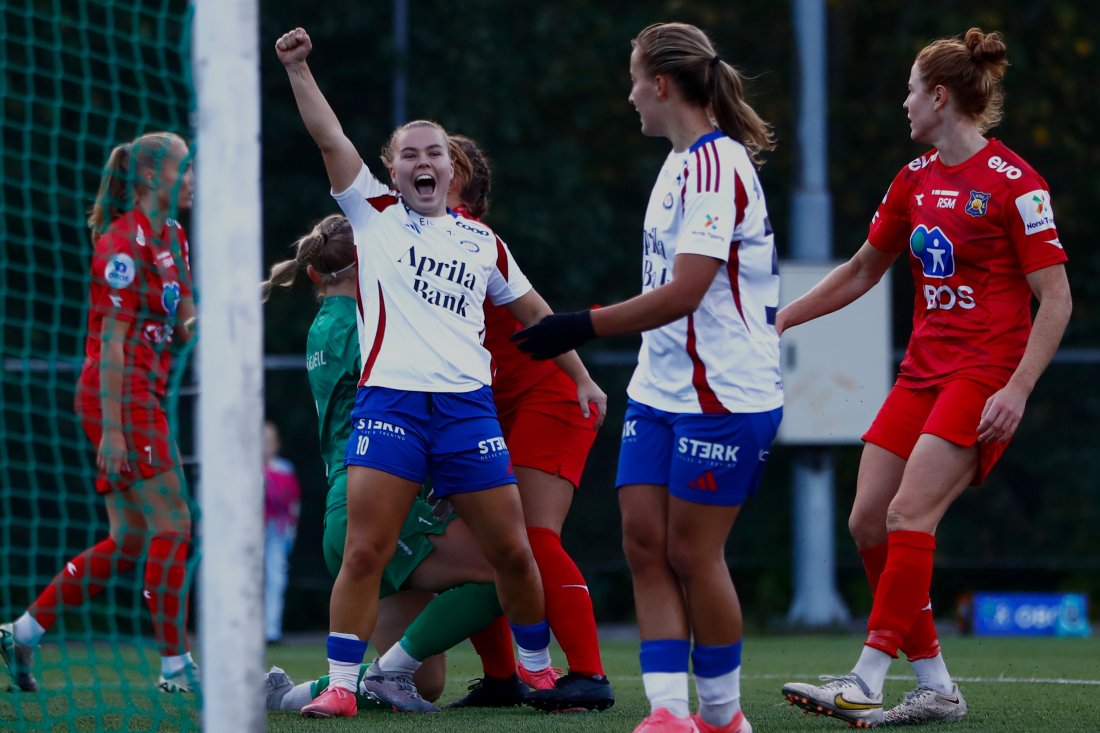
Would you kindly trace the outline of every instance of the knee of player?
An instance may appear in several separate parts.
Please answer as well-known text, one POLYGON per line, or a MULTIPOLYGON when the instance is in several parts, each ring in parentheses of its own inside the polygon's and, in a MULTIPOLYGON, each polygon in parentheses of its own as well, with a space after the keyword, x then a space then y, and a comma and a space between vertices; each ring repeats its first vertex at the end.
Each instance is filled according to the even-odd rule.
POLYGON ((694 578, 717 572, 728 575, 728 570, 722 553, 721 548, 706 548, 695 542, 670 540, 666 554, 669 565, 683 584, 690 583, 694 578))
POLYGON ((116 532, 112 532, 112 537, 120 555, 124 558, 135 560, 141 556, 145 550, 146 545, 152 536, 140 531, 135 531, 131 529, 121 528, 116 532))
POLYGON ((387 554, 383 548, 370 541, 361 541, 357 542, 350 542, 345 546, 342 564, 342 572, 357 576, 380 574, 392 555, 392 551, 387 554))
POLYGON ((901 530, 924 531, 930 531, 929 524, 934 528, 934 523, 928 518, 928 508, 910 503, 895 501, 888 508, 886 519, 886 532, 892 532, 901 530))
POLYGON ((875 516, 853 509, 848 520, 848 531, 858 547, 869 547, 886 542, 886 525, 881 515, 875 516))
POLYGON ((537 567, 529 545, 524 542, 517 541, 505 544, 486 553, 487 558, 497 574, 523 574, 534 572, 537 567))
POLYGON ((623 542, 623 551, 632 570, 638 571, 654 565, 666 566, 668 562, 664 537, 657 533, 645 531, 630 531, 630 528, 624 527, 623 542))

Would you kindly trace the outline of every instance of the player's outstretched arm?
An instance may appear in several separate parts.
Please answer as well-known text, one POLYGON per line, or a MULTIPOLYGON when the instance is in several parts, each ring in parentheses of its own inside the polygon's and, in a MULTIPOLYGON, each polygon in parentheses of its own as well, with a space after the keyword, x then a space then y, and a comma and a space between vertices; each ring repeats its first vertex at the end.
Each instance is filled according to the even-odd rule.
POLYGON ((276 54, 286 69, 300 114, 308 131, 321 150, 331 186, 334 191, 341 192, 349 188, 361 170, 362 160, 351 141, 347 138, 337 117, 319 88, 306 62, 312 47, 311 39, 304 29, 296 28, 280 36, 275 45, 276 54))
MULTIPOLYGON (((596 426, 601 425, 606 414, 607 404, 607 396, 591 377, 581 359, 575 350, 570 349, 553 358, 555 362, 576 383, 578 402, 582 414, 586 419, 590 414, 590 410, 595 407, 598 416, 596 426)), ((506 306, 510 313, 526 327, 537 323, 546 317, 553 315, 553 311, 538 292, 532 289, 524 295, 506 306)))
POLYGON ((808 292, 780 310, 777 316, 776 331, 781 334, 786 329, 834 312, 853 302, 871 289, 889 268, 898 254, 881 251, 866 241, 850 260, 835 268, 808 292))

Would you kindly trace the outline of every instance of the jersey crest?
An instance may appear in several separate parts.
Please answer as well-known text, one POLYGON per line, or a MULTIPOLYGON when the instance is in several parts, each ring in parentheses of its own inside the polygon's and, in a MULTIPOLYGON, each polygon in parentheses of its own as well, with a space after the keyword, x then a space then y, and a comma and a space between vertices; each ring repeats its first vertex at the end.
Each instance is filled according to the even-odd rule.
POLYGON ((966 214, 975 217, 984 217, 988 210, 988 203, 991 197, 991 193, 987 193, 971 190, 964 210, 966 214))

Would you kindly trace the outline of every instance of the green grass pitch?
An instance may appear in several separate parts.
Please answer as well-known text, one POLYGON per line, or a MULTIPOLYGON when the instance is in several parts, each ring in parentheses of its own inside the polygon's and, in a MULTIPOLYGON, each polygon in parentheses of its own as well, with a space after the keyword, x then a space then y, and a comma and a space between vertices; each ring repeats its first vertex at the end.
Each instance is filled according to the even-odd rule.
MULTIPOLYGON (((971 708, 966 721, 937 726, 933 730, 1018 732, 1049 731, 1100 731, 1100 639, 1040 639, 952 637, 945 640, 945 656, 971 708)), ((54 644, 44 648, 40 679, 45 691, 32 695, 5 692, 7 677, 0 671, 0 733, 31 731, 198 731, 199 710, 193 698, 157 694, 152 687, 156 668, 155 653, 122 650, 97 644, 67 644, 67 664, 60 664, 61 648, 54 644)), ((641 684, 636 641, 606 641, 603 645, 605 667, 618 695, 614 708, 603 713, 547 714, 527 708, 447 711, 439 715, 416 716, 364 710, 356 720, 309 721, 291 713, 268 713, 268 730, 277 733, 364 731, 381 732, 514 733, 547 731, 629 733, 648 711, 641 684)), ((783 700, 778 689, 787 680, 812 681, 817 675, 846 673, 859 653, 861 637, 850 635, 799 635, 763 636, 750 634, 746 639, 742 673, 742 704, 756 732, 842 730, 846 727, 836 720, 804 715, 783 700)), ((297 683, 325 671, 323 637, 319 635, 306 642, 293 642, 267 648, 267 664, 283 667, 297 683)), ((460 698, 470 680, 481 675, 477 659, 467 642, 448 654, 448 681, 441 704, 460 698)), ((895 662, 886 689, 886 705, 896 703, 913 685, 907 662, 895 662)), ((262 679, 253 690, 229 693, 262 695, 262 679)), ((556 663, 565 659, 558 649, 553 649, 556 663)))
MULTIPOLYGON (((1028 639, 946 638, 945 654, 971 709, 966 721, 933 727, 938 731, 1100 731, 1100 639, 1028 639)), ((614 641, 602 644, 606 670, 616 690, 616 706, 603 713, 547 714, 525 708, 498 710, 455 710, 436 715, 418 716, 371 711, 361 713, 357 720, 324 720, 325 731, 445 731, 449 733, 504 733, 558 731, 564 733, 592 731, 629 733, 648 711, 638 667, 637 642, 614 641)), ((788 680, 813 681, 817 675, 846 673, 859 654, 862 638, 854 636, 799 635, 758 637, 750 635, 746 638, 742 672, 742 704, 756 732, 842 730, 847 726, 835 720, 805 715, 785 702, 778 690, 788 680)), ((268 663, 283 667, 297 683, 325 669, 321 641, 308 646, 286 645, 268 649, 268 663)), ((460 697, 471 679, 480 676, 480 667, 470 645, 465 643, 448 654, 448 679, 441 705, 460 697)), ((884 696, 888 705, 898 701, 914 686, 907 663, 901 660, 893 665, 884 696)), ((288 713, 269 713, 268 730, 280 733, 316 732, 319 723, 288 713)), ((555 649, 555 661, 565 658, 555 649)))

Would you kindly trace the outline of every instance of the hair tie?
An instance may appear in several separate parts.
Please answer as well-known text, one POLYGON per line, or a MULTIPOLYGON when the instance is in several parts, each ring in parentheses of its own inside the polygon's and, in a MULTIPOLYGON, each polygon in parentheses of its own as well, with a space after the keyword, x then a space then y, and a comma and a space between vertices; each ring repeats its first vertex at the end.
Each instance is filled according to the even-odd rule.
POLYGON ((709 63, 709 67, 712 68, 716 67, 722 60, 719 54, 715 54, 709 63))

